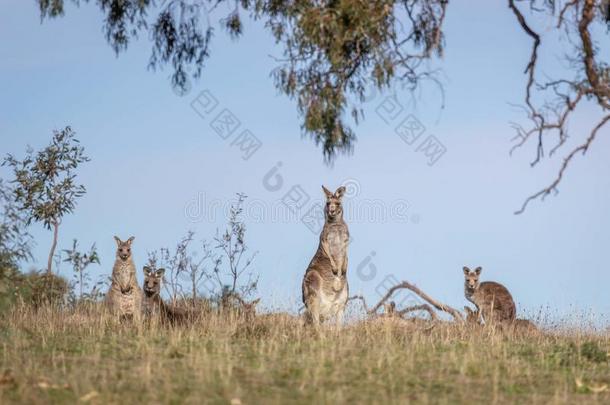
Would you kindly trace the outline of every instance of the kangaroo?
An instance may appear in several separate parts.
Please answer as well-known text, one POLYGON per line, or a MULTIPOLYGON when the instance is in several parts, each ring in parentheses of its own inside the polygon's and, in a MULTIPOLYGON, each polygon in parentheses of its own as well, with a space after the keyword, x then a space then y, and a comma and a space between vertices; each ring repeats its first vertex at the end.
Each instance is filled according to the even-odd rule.
POLYGON ((383 304, 384 311, 381 315, 381 317, 390 318, 398 317, 398 315, 396 311, 396 305, 394 301, 391 301, 391 302, 383 304))
POLYGON ((256 309, 257 304, 260 302, 260 298, 258 298, 250 302, 246 302, 242 300, 242 303, 243 307, 241 310, 240 315, 245 318, 246 321, 251 321, 257 316, 256 309))
MULTIPOLYGON (((537 332, 538 330, 535 324, 531 321, 527 319, 520 318, 516 318, 512 323, 512 330, 517 333, 521 334, 525 334, 537 332)), ((480 315, 478 310, 473 311, 470 307, 464 305, 464 309, 467 315, 466 322, 473 324, 480 325, 480 315)))
POLYGON ((513 322, 516 317, 516 307, 511 295, 507 289, 501 284, 494 282, 480 282, 479 277, 482 270, 481 267, 477 267, 473 272, 467 267, 463 267, 463 271, 465 276, 465 297, 477 307, 478 317, 483 319, 485 323, 500 322, 513 322))
POLYGON ((517 318, 519 319, 515 319, 514 324, 513 322, 514 330, 518 333, 525 334, 529 334, 533 333, 538 332, 538 328, 537 327, 532 321, 525 319, 521 319, 517 318))
POLYGON ((466 313, 466 322, 470 324, 480 324, 480 314, 478 310, 473 311, 470 307, 464 305, 464 309, 466 313))
POLYGON ((155 317, 159 317, 161 323, 167 323, 172 324, 183 323, 187 320, 189 315, 187 311, 180 310, 176 308, 172 308, 166 304, 160 296, 161 284, 165 270, 163 268, 155 270, 147 266, 143 266, 144 278, 144 287, 143 312, 148 319, 155 317))
POLYGON ((245 301, 241 295, 235 292, 223 291, 220 300, 220 310, 226 314, 231 312, 247 321, 253 320, 257 316, 256 307, 260 301, 260 297, 250 302, 245 301))
POLYGON ((110 288, 106 297, 106 301, 111 311, 123 318, 139 319, 141 312, 142 292, 137 283, 135 266, 132 257, 131 245, 135 238, 133 236, 123 243, 116 235, 115 240, 117 244, 116 260, 113 268, 110 288))
POLYGON ((349 233, 347 225, 343 219, 342 198, 345 192, 345 187, 340 187, 333 193, 323 186, 321 186, 326 196, 325 215, 325 223, 319 239, 319 246, 305 273, 302 285, 302 298, 306 308, 306 322, 318 325, 326 319, 336 316, 337 326, 341 324, 348 297, 347 268, 348 267, 347 248, 349 240, 349 233))
POLYGON ((155 271, 151 268, 147 266, 143 266, 144 280, 143 288, 144 296, 142 306, 144 315, 148 318, 155 316, 159 316, 166 312, 166 306, 160 295, 161 284, 165 270, 162 268, 155 271))

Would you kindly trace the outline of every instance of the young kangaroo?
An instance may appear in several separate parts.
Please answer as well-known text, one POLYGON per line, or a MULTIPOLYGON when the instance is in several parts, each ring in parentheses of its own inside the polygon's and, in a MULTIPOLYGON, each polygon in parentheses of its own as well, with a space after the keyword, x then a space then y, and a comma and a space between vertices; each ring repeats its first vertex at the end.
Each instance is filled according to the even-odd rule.
POLYGON ((184 323, 188 318, 189 312, 169 307, 163 300, 160 295, 161 285, 165 269, 154 270, 147 266, 143 266, 144 278, 144 287, 143 312, 148 319, 155 317, 159 317, 161 323, 170 323, 168 324, 184 323))
POLYGON ((467 267, 463 267, 463 271, 465 276, 465 297, 477 307, 477 311, 484 320, 486 324, 493 322, 513 322, 516 317, 516 307, 511 295, 507 289, 501 284, 494 282, 480 282, 479 277, 482 270, 481 267, 477 267, 473 272, 467 267))
POLYGON ((141 312, 142 292, 138 285, 136 277, 136 269, 132 257, 131 247, 134 237, 130 237, 127 241, 123 242, 115 235, 115 240, 117 244, 117 250, 115 263, 113 268, 111 285, 106 297, 106 301, 112 312, 118 315, 122 318, 132 318, 139 319, 141 312))
MULTIPOLYGON (((529 334, 533 333, 538 332, 538 329, 534 323, 528 319, 516 318, 512 323, 512 329, 515 333, 520 334, 529 334)), ((478 310, 473 311, 470 307, 464 305, 464 309, 467 315, 466 322, 472 324, 480 325, 480 315, 478 310)))
POLYGON ((349 233, 347 225, 343 219, 342 198, 345 192, 345 187, 340 187, 333 193, 322 186, 324 192, 326 196, 325 217, 325 223, 319 239, 319 246, 305 273, 302 285, 302 298, 306 308, 306 321, 318 325, 324 320, 335 316, 339 326, 341 324, 348 296, 347 269, 348 265, 347 250, 349 239, 349 233))
POLYGON ((480 324, 480 315, 478 310, 473 311, 470 307, 464 305, 464 309, 466 313, 466 322, 469 324, 480 324))
POLYGON ((525 319, 515 319, 513 326, 514 326, 515 332, 523 334, 528 334, 535 333, 539 331, 537 327, 532 321, 525 319))

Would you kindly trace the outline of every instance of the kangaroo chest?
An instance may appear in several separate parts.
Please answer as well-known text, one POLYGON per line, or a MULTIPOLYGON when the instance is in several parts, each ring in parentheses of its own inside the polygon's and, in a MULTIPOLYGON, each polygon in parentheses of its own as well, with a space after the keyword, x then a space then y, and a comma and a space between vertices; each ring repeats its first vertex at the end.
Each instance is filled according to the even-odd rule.
POLYGON ((113 282, 118 283, 121 287, 125 287, 129 285, 133 281, 132 278, 135 279, 135 272, 130 262, 120 262, 115 264, 115 267, 113 271, 113 282))
POLYGON ((149 297, 145 296, 143 300, 143 309, 145 314, 149 316, 158 316, 161 312, 161 307, 162 303, 160 297, 156 296, 157 297, 149 297))
POLYGON ((343 224, 339 225, 330 226, 325 237, 329 252, 328 253, 333 259, 339 270, 343 268, 344 261, 347 256, 347 249, 349 238, 348 228, 343 224))

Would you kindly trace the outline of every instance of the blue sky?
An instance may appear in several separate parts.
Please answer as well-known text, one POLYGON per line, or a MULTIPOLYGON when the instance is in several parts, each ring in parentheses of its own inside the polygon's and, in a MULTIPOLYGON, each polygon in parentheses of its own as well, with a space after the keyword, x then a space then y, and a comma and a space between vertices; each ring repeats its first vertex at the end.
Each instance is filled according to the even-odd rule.
MULTIPOLYGON (((562 184, 559 195, 531 205, 523 216, 512 215, 526 196, 548 183, 556 173, 562 154, 530 169, 535 145, 529 144, 510 157, 511 121, 525 122, 519 110, 510 105, 522 102, 525 79, 523 72, 531 46, 507 8, 480 1, 475 9, 459 1, 448 6, 446 54, 441 62, 446 108, 440 109, 440 95, 433 85, 426 85, 414 98, 396 89, 402 111, 387 124, 380 115, 390 94, 372 94, 365 106, 366 121, 356 128, 358 139, 353 156, 339 158, 332 168, 323 164, 321 150, 301 134, 295 102, 276 92, 269 74, 280 51, 260 24, 247 22, 244 37, 235 43, 217 28, 209 60, 201 78, 183 98, 175 94, 168 83, 169 70, 154 73, 146 69, 151 44, 144 37, 117 59, 101 33, 102 17, 92 6, 69 7, 65 18, 41 23, 34 1, 6 0, 0 6, 0 151, 23 155, 27 143, 37 148, 47 144, 51 131, 71 124, 92 159, 79 174, 88 192, 61 227, 59 248, 68 248, 76 237, 84 248, 96 242, 103 262, 93 270, 96 277, 112 272, 115 245, 112 236, 135 236, 134 249, 138 269, 145 263, 147 250, 173 245, 190 228, 201 238, 211 238, 224 221, 220 211, 214 218, 202 208, 230 200, 240 190, 250 196, 247 239, 252 250, 260 251, 252 268, 260 274, 259 294, 267 306, 295 307, 299 303, 301 278, 318 245, 318 237, 297 218, 273 219, 273 212, 287 213, 281 199, 295 185, 312 197, 304 211, 322 199, 321 183, 332 189, 347 181, 354 191, 345 204, 354 211, 377 207, 371 218, 355 215, 347 219, 354 240, 349 249, 351 293, 362 292, 373 302, 386 276, 409 280, 436 298, 460 309, 464 304, 462 266, 483 266, 483 279, 503 282, 514 295, 520 314, 532 314, 542 307, 559 316, 585 310, 602 317, 610 314, 608 257, 610 188, 608 151, 610 144, 607 127, 584 159, 578 156, 562 184), (262 147, 246 161, 237 147, 211 130, 210 121, 225 107, 242 123, 237 133, 247 129, 262 142, 262 147), (416 145, 408 145, 393 131, 399 122, 411 114, 426 127, 420 141, 433 134, 447 150, 432 167, 416 145), (201 118, 190 104, 204 89, 219 102, 212 115, 201 118), (264 177, 278 163, 283 184, 277 192, 264 185, 264 177)), ((564 39, 552 38, 541 50, 541 70, 551 75, 561 69, 564 39)), ((599 115, 588 105, 570 124, 574 145, 599 115)), ((37 241, 34 266, 43 267, 52 235, 35 224, 31 230, 37 241)), ((222 8, 211 20, 223 17, 222 8)))

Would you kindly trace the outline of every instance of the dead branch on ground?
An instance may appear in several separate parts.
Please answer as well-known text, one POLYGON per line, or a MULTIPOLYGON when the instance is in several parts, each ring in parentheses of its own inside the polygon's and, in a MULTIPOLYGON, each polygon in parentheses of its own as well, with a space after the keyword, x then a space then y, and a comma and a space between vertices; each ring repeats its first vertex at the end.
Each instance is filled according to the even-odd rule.
POLYGON ((355 300, 360 300, 368 316, 373 316, 395 292, 401 289, 407 289, 411 291, 428 303, 408 307, 401 310, 397 310, 395 313, 402 317, 407 313, 422 310, 428 312, 432 320, 436 320, 438 317, 434 310, 434 309, 445 312, 451 315, 456 321, 461 322, 465 321, 462 314, 457 310, 434 299, 413 284, 404 281, 390 288, 387 292, 375 306, 369 309, 365 299, 362 295, 356 295, 348 298, 348 301, 355 300))

